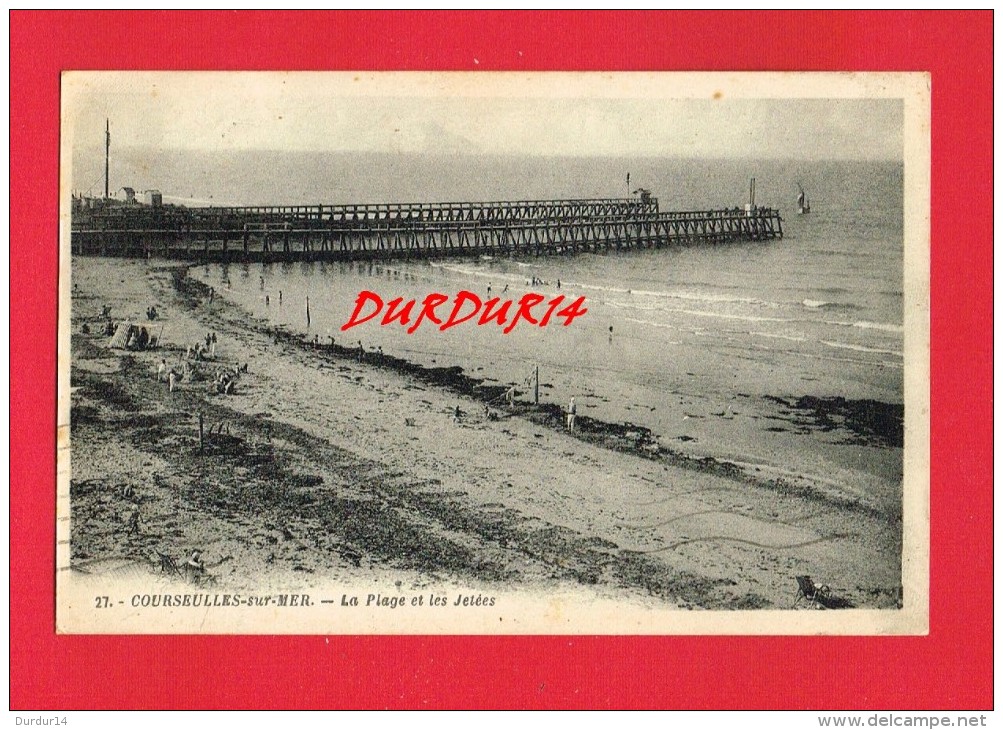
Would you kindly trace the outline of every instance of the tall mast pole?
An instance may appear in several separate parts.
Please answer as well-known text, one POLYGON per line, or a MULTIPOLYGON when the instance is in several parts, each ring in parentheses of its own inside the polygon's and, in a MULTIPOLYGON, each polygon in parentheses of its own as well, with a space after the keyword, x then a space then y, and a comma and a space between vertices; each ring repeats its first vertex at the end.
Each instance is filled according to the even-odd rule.
POLYGON ((106 117, 106 144, 105 167, 105 184, 104 197, 106 201, 109 197, 109 166, 110 144, 110 134, 109 121, 106 117))

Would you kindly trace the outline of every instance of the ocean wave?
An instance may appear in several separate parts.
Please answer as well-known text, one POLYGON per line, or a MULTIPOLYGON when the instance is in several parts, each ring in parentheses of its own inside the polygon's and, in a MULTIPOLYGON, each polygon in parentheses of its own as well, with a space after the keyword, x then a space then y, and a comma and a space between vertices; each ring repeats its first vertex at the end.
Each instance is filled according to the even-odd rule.
POLYGON ((519 274, 509 274, 495 270, 478 269, 466 267, 456 264, 437 263, 433 262, 431 266, 437 269, 466 277, 476 277, 484 279, 516 283, 525 281, 525 277, 519 274))
POLYGON ((730 320, 748 322, 770 322, 788 324, 793 324, 799 321, 782 318, 757 316, 753 315, 743 315, 717 312, 693 310, 681 309, 670 310, 680 313, 713 318, 730 320))
POLYGON ((823 287, 821 288, 814 288, 812 290, 822 294, 829 295, 843 295, 851 293, 848 289, 841 287, 823 287))
POLYGON ((876 322, 864 320, 852 321, 832 319, 823 319, 815 321, 807 320, 789 320, 792 322, 803 322, 813 324, 821 324, 839 327, 851 327, 860 329, 875 330, 897 334, 901 334, 904 330, 903 326, 897 324, 876 322))
MULTIPOLYGON (((702 292, 670 291, 631 289, 594 284, 574 283, 573 285, 579 289, 597 291, 609 294, 624 294, 636 298, 631 301, 642 300, 646 298, 666 300, 676 300, 714 304, 745 304, 774 309, 779 308, 782 304, 751 297, 738 297, 731 295, 702 292)), ((656 308, 649 306, 640 306, 637 308, 648 309, 656 308)), ((629 303, 625 301, 621 306, 630 307, 629 303)), ((670 309, 665 311, 679 311, 670 309)))
MULTIPOLYGON (((775 339, 779 339, 799 343, 810 343, 815 342, 833 348, 843 350, 849 350, 862 353, 890 355, 899 358, 903 357, 902 351, 871 347, 852 343, 827 340, 813 340, 806 337, 779 334, 756 331, 750 331, 748 335, 775 339)), ((810 357, 809 353, 801 353, 804 354, 810 357)))
POLYGON ((850 343, 822 340, 821 343, 830 347, 867 353, 892 355, 898 357, 904 357, 904 353, 900 351, 868 347, 850 343))
POLYGON ((613 300, 603 300, 604 305, 617 309, 632 310, 646 312, 678 312, 683 310, 669 308, 656 304, 647 304, 640 302, 624 302, 613 300))
MULTIPOLYGON (((905 328, 901 325, 882 323, 878 323, 867 321, 857 321, 848 324, 853 327, 864 329, 873 329, 881 331, 896 333, 903 333, 905 328)), ((847 324, 841 322, 837 324, 847 324)))
POLYGON ((819 300, 806 299, 802 301, 802 306, 812 309, 841 310, 853 311, 862 309, 859 305, 848 303, 831 302, 819 300))
POLYGON ((763 323, 777 323, 786 325, 807 324, 818 324, 810 320, 804 320, 746 314, 742 314, 705 310, 697 310, 675 307, 646 306, 635 304, 608 301, 604 303, 614 308, 627 309, 634 309, 642 311, 656 311, 674 314, 682 314, 700 317, 742 322, 763 323))
MULTIPOLYGON (((662 312, 673 315, 684 315, 738 322, 779 324, 788 327, 800 328, 806 325, 810 327, 825 326, 844 328, 849 327, 898 334, 903 333, 903 327, 899 325, 866 321, 853 321, 822 319, 789 318, 708 310, 698 310, 682 307, 672 307, 647 304, 639 301, 629 302, 608 300, 603 303, 611 308, 647 312, 662 312)), ((765 333, 756 332, 751 334, 765 336, 765 333)), ((774 335, 780 337, 785 335, 774 335)))
MULTIPOLYGON (((678 329, 678 327, 672 324, 656 322, 645 320, 626 317, 625 321, 631 322, 643 325, 647 327, 652 327, 662 329, 678 329)), ((676 345, 681 343, 672 343, 676 345)))
POLYGON ((728 295, 700 292, 633 290, 633 294, 645 296, 715 303, 740 303, 774 307, 779 306, 775 303, 764 301, 756 298, 746 297, 737 297, 728 295))
POLYGON ((806 342, 809 340, 804 337, 754 331, 750 331, 748 334, 752 336, 756 336, 777 339, 781 339, 794 342, 806 342))
POLYGON ((602 285, 579 283, 568 282, 568 286, 573 286, 579 289, 598 291, 608 293, 631 294, 631 290, 623 288, 602 286, 602 285))

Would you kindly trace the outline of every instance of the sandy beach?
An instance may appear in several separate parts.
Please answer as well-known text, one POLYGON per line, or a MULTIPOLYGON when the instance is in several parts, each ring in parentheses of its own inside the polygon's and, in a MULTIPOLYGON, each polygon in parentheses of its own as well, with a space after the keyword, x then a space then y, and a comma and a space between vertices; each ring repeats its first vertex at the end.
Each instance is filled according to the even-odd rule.
POLYGON ((901 524, 873 505, 723 462, 668 449, 646 430, 580 418, 576 434, 567 433, 560 404, 520 400, 509 407, 494 389, 447 367, 430 370, 372 352, 325 346, 270 327, 210 293, 177 263, 73 259, 70 566, 79 575, 121 571, 182 582, 164 574, 164 555, 181 566, 195 548, 201 551, 206 573, 218 589, 305 588, 334 580, 420 587, 445 583, 482 591, 542 593, 570 589, 632 605, 685 609, 788 609, 795 602, 798 575, 811 575, 831 588, 830 608, 894 608, 901 605, 901 524), (100 316, 107 305, 115 322, 130 320, 163 335, 158 347, 140 352, 111 348, 100 316), (181 371, 190 348, 209 333, 217 333, 215 356, 192 364, 173 392, 157 377, 160 360, 181 371), (240 370, 232 394, 217 393, 213 381, 219 369, 240 370), (150 323, 144 313, 154 305, 159 317, 150 323))

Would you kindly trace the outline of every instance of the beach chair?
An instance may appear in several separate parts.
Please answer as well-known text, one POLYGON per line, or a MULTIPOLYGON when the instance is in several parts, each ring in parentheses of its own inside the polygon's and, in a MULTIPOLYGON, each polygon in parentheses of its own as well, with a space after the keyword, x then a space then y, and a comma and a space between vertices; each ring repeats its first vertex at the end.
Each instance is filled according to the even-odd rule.
POLYGON ((830 590, 828 586, 816 586, 810 576, 804 575, 802 576, 796 576, 798 587, 798 591, 792 608, 797 606, 803 598, 811 608, 825 608, 824 599, 828 597, 830 590))
POLYGON ((158 556, 160 561, 160 567, 161 573, 174 577, 184 578, 184 575, 174 558, 166 554, 158 552, 158 556))

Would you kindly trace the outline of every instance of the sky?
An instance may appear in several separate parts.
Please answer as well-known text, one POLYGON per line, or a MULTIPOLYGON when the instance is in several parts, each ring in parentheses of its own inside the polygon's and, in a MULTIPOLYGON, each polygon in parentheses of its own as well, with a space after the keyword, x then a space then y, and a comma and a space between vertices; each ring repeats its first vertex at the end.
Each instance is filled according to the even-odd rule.
POLYGON ((102 148, 105 119, 109 118, 115 147, 226 151, 280 150, 425 154, 513 154, 543 156, 579 156, 901 160, 903 156, 904 93, 900 75, 804 74, 398 74, 72 72, 63 76, 63 126, 69 146, 84 150, 102 148))

